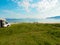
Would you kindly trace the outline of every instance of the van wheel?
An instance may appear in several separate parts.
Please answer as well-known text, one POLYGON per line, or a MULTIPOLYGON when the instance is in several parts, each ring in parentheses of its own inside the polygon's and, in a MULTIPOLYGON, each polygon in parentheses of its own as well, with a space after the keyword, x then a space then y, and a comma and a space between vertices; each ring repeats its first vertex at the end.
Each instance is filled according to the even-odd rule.
POLYGON ((8 24, 7 27, 9 26, 8 24))

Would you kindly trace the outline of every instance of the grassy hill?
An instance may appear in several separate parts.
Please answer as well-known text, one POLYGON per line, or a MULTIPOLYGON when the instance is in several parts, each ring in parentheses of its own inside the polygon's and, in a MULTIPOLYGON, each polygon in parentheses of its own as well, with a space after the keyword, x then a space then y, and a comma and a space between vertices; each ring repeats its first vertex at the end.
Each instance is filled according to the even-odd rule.
POLYGON ((18 24, 13 24, 9 27, 5 28, 0 28, 0 45, 60 45, 60 24, 48 24, 34 23, 22 23, 18 24))

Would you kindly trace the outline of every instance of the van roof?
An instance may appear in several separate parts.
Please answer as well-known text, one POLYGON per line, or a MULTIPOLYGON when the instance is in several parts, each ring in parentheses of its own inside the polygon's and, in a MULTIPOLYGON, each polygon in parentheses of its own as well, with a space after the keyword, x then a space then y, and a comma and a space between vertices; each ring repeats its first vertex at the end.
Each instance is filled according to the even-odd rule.
POLYGON ((2 20, 6 21, 6 19, 2 18, 0 18, 0 20, 2 20))

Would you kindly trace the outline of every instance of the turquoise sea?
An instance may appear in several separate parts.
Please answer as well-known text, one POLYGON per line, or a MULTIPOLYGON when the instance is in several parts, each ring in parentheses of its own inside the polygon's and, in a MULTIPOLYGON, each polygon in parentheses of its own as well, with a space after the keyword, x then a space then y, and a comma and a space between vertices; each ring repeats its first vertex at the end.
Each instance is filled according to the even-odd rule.
POLYGON ((60 19, 5 19, 10 23, 14 23, 25 22, 34 22, 45 23, 60 23, 60 19))

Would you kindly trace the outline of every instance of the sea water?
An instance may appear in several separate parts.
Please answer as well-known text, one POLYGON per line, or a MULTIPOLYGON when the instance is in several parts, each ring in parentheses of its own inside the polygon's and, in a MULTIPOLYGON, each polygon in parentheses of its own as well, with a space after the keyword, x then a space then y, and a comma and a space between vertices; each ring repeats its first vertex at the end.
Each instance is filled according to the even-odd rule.
POLYGON ((60 23, 60 19, 5 19, 10 23, 14 23, 25 22, 34 22, 45 23, 60 23))

